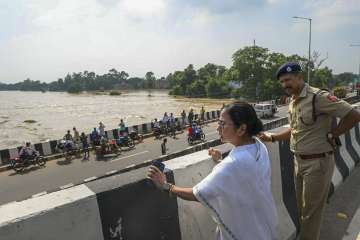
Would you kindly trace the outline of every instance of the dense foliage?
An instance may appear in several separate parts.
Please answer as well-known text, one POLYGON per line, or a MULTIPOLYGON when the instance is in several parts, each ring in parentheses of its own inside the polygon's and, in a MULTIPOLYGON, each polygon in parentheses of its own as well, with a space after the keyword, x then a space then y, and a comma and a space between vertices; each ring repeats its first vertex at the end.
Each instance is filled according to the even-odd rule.
MULTIPOLYGON (((144 78, 131 77, 125 72, 112 69, 107 73, 102 75, 98 75, 93 72, 86 71, 72 74, 67 74, 64 78, 60 78, 56 81, 48 83, 27 79, 22 82, 11 84, 0 84, 0 90, 45 91, 67 91, 73 93, 84 91, 109 90, 120 89, 138 89, 171 88, 170 94, 192 97, 207 97, 216 98, 231 97, 238 98, 242 97, 251 100, 263 100, 274 99, 283 95, 283 91, 275 76, 276 71, 281 64, 288 61, 295 61, 300 62, 305 72, 307 71, 307 59, 296 55, 287 56, 281 53, 270 52, 269 49, 258 46, 250 46, 237 50, 232 57, 232 65, 229 69, 224 66, 209 63, 195 71, 193 64, 190 64, 182 71, 176 71, 170 74, 165 78, 157 79, 152 71, 146 73, 144 78)), ((338 86, 345 86, 354 81, 356 75, 352 73, 342 73, 335 76, 330 68, 320 66, 328 58, 320 59, 320 54, 314 52, 310 65, 311 69, 311 85, 320 88, 332 88, 338 86)), ((307 80, 307 74, 304 74, 305 80, 307 80)))
MULTIPOLYGON (((281 53, 271 52, 266 48, 255 46, 243 48, 235 52, 232 57, 233 62, 231 67, 227 69, 226 67, 210 63, 207 64, 196 71, 191 63, 184 71, 177 71, 167 76, 172 88, 170 94, 177 95, 182 95, 192 97, 230 97, 239 98, 241 97, 254 100, 265 100, 278 98, 284 93, 279 82, 275 79, 275 73, 279 66, 288 61, 297 61, 302 65, 305 73, 304 77, 307 82, 307 59, 296 55, 287 56, 281 53)), ((350 73, 344 73, 337 75, 332 75, 332 70, 327 67, 321 67, 322 63, 327 59, 320 59, 320 55, 314 51, 311 64, 311 85, 320 88, 332 88, 335 86, 347 85, 353 82, 357 75, 350 73)))
MULTIPOLYGON (((42 83, 39 81, 35 81, 27 79, 22 82, 11 84, 0 84, 0 90, 10 90, 33 91, 66 91, 70 93, 77 93, 83 91, 109 90, 118 89, 139 89, 156 87, 156 80, 152 73, 150 72, 146 74, 145 78, 136 78, 138 77, 129 78, 129 75, 123 71, 119 72, 115 69, 111 69, 109 72, 103 75, 98 75, 93 72, 86 71, 72 74, 67 74, 64 78, 60 78, 56 81, 49 83, 42 83)), ((162 88, 160 85, 158 88, 162 88)))

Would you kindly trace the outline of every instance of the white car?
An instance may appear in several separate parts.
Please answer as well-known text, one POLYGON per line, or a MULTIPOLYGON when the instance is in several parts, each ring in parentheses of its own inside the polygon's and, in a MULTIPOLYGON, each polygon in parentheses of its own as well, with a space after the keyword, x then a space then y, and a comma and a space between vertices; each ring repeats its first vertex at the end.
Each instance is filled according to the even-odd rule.
POLYGON ((273 117, 275 112, 277 111, 276 106, 277 105, 271 104, 255 104, 254 108, 258 117, 261 118, 269 118, 273 117))

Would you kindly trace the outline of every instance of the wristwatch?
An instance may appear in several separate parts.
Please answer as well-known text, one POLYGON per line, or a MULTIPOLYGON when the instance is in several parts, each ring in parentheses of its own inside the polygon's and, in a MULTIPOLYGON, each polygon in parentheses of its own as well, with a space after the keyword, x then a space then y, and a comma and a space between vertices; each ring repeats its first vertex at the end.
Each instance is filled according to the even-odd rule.
POLYGON ((172 186, 172 184, 167 182, 165 182, 162 186, 162 190, 169 192, 172 186))
POLYGON ((273 134, 270 134, 271 142, 275 142, 275 140, 273 134))

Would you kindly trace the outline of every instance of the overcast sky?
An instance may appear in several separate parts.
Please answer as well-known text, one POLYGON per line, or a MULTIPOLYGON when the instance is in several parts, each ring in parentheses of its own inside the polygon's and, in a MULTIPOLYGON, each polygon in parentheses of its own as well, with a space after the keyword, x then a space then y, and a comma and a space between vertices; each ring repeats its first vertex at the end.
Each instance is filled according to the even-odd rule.
POLYGON ((8 83, 21 81, 28 77, 34 80, 49 82, 73 72, 87 70, 102 74, 113 68, 126 71, 132 76, 144 76, 147 71, 153 71, 157 77, 166 76, 168 73, 183 69, 191 62, 197 69, 209 62, 227 66, 231 66, 231 55, 238 49, 251 44, 256 38, 256 44, 274 51, 307 56, 309 22, 290 18, 295 15, 313 18, 313 50, 317 50, 325 57, 328 52, 327 64, 336 73, 348 71, 356 72, 360 61, 360 48, 350 48, 349 44, 356 43, 360 44, 360 0, 175 0, 0 0, 0 82, 8 83))

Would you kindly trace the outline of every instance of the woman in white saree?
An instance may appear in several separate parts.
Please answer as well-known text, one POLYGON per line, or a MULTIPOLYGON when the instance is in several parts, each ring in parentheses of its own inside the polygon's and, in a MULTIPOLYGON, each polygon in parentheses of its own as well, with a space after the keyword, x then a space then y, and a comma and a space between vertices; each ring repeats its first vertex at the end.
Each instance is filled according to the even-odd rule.
POLYGON ((267 150, 264 144, 254 137, 262 130, 262 123, 257 117, 256 113, 252 106, 243 102, 236 102, 225 107, 221 112, 218 129, 219 134, 222 141, 235 145, 227 157, 221 160, 221 152, 215 149, 210 149, 209 154, 217 164, 209 175, 192 188, 184 188, 167 183, 165 175, 158 169, 154 166, 151 166, 148 172, 148 177, 161 189, 169 191, 174 194, 183 199, 191 201, 198 201, 210 211, 217 224, 217 232, 216 239, 223 240, 272 240, 277 239, 276 233, 277 219, 276 210, 270 186, 270 162, 267 150))

